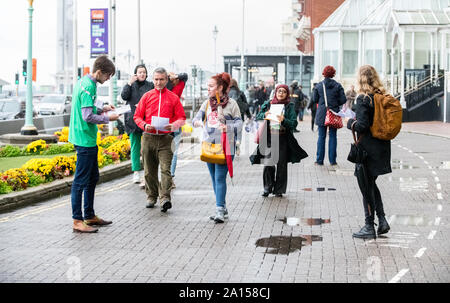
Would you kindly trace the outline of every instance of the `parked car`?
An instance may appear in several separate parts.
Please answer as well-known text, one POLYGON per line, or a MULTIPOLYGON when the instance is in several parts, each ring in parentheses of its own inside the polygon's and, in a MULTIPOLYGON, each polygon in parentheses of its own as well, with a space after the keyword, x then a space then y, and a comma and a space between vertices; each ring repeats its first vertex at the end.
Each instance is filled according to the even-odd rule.
POLYGON ((40 115, 53 115, 66 114, 70 114, 71 110, 71 101, 72 97, 69 95, 45 95, 37 104, 37 110, 40 115))
MULTIPOLYGON (((13 98, 0 99, 0 120, 22 119, 25 118, 26 103, 24 99, 19 97, 19 98, 15 97, 13 98)), ((33 117, 37 117, 37 112, 33 109, 33 117)))

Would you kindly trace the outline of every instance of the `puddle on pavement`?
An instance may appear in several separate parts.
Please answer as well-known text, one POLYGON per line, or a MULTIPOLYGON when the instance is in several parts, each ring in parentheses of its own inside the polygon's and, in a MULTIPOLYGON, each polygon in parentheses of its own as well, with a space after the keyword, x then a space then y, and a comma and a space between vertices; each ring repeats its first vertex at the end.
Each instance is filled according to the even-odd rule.
MULTIPOLYGON (((326 188, 324 187, 318 187, 314 190, 319 191, 326 191, 326 188)), ((304 188, 301 190, 308 191, 312 191, 315 189, 311 188, 304 188)), ((328 188, 328 191, 336 191, 336 188, 328 188)))
POLYGON ((298 250, 300 251, 303 246, 311 245, 313 241, 322 241, 322 237, 317 235, 303 235, 299 236, 271 236, 268 238, 263 238, 259 239, 255 242, 256 247, 263 247, 267 248, 265 253, 270 254, 278 254, 287 255, 294 252, 298 250))
POLYGON ((429 218, 422 216, 399 215, 398 215, 392 215, 388 217, 388 223, 391 225, 395 225, 416 226, 426 226, 439 225, 440 221, 440 219, 434 218, 429 218))
POLYGON ((418 169, 421 167, 415 166, 413 166, 406 162, 402 160, 394 159, 392 159, 391 164, 392 169, 398 169, 402 170, 411 169, 418 169))
POLYGON ((280 221, 289 226, 299 226, 301 225, 314 226, 329 223, 331 223, 331 219, 313 218, 302 218, 288 217, 284 217, 284 219, 278 219, 278 221, 280 221))

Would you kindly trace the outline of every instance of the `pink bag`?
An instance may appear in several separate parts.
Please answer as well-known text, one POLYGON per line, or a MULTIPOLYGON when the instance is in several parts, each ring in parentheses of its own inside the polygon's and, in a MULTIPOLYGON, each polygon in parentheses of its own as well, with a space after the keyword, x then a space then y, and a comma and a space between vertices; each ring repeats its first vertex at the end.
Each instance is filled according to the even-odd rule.
POLYGON ((338 129, 343 127, 343 122, 341 117, 337 115, 336 114, 336 113, 328 108, 326 91, 325 89, 325 85, 323 82, 323 87, 325 103, 327 110, 325 119, 324 126, 330 126, 330 127, 338 129))

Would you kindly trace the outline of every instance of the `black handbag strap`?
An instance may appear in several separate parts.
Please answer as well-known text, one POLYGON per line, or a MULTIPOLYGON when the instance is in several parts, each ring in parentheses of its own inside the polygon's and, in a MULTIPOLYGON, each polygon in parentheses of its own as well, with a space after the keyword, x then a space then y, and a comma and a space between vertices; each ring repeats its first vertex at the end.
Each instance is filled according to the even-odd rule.
POLYGON ((354 127, 357 121, 354 121, 351 126, 353 136, 355 144, 356 145, 358 145, 361 140, 363 136, 364 135, 359 135, 361 136, 357 139, 356 140, 356 136, 355 132, 354 127))

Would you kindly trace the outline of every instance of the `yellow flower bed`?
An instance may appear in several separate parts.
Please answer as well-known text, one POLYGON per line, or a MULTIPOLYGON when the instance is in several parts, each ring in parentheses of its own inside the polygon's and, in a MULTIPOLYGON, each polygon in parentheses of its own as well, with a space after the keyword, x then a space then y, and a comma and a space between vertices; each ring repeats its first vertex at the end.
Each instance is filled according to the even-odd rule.
POLYGON ((46 178, 47 179, 51 177, 53 177, 54 173, 55 165, 55 160, 53 159, 41 158, 37 159, 32 159, 26 162, 22 167, 23 169, 33 171, 40 174, 46 178))
POLYGON ((7 183, 12 189, 12 190, 16 190, 25 189, 27 186, 29 179, 25 169, 13 168, 15 169, 10 169, 0 174, 0 180, 1 180, 7 183))
POLYGON ((44 140, 41 139, 39 140, 34 141, 27 145, 26 150, 26 152, 31 153, 42 153, 46 148, 47 150, 48 146, 44 140))
POLYGON ((118 141, 118 138, 115 136, 107 136, 103 138, 100 142, 99 146, 105 147, 114 143, 118 141))
POLYGON ((115 153, 119 156, 121 160, 127 159, 128 156, 130 152, 131 147, 130 142, 129 140, 121 140, 119 141, 114 143, 109 147, 106 150, 107 153, 115 153))
POLYGON ((62 156, 58 156, 51 159, 53 160, 55 164, 55 168, 57 171, 61 171, 66 176, 72 174, 75 170, 76 165, 76 161, 74 161, 73 157, 62 156))

